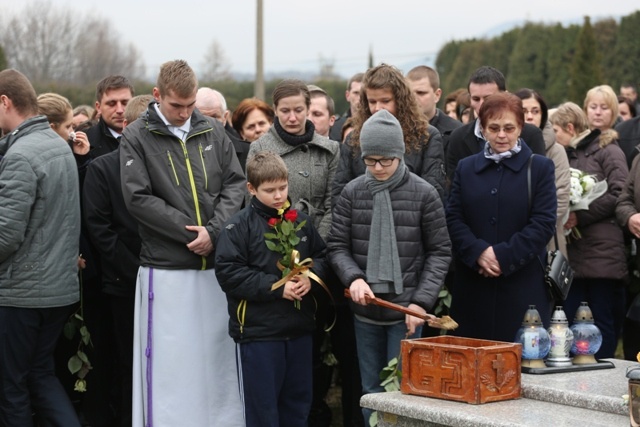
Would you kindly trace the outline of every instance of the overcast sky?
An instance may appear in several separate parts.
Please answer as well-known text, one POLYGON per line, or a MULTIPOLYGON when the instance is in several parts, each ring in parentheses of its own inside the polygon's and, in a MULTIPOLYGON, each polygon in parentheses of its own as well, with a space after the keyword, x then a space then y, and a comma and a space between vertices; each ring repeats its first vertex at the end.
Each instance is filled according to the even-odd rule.
MULTIPOLYGON (((495 31, 526 20, 538 23, 581 22, 583 16, 588 15, 594 20, 609 17, 619 18, 640 9, 639 0, 540 0, 533 2, 522 1, 466 0, 449 1, 437 0, 319 0, 264 0, 264 59, 266 72, 291 70, 318 71, 321 57, 334 62, 336 71, 346 77, 367 67, 369 48, 373 49, 375 63, 385 62, 400 66, 433 57, 447 41, 495 35, 495 31)), ((143 54, 148 74, 155 76, 161 63, 174 59, 186 59, 197 71, 201 67, 206 49, 214 39, 220 43, 231 63, 232 71, 250 73, 255 72, 256 0, 102 0, 55 0, 52 4, 76 9, 79 18, 91 11, 111 21, 124 42, 133 42, 143 54)), ((24 1, 0 0, 1 14, 21 10, 24 1)))

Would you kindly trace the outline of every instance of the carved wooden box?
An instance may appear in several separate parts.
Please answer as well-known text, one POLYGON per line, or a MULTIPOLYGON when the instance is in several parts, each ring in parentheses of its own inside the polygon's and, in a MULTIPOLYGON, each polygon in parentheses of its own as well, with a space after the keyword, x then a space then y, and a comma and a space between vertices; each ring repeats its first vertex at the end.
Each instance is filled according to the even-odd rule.
POLYGON ((438 336, 429 338, 406 340, 401 342, 402 364, 402 378, 401 389, 402 393, 478 404, 519 398, 521 394, 521 344, 448 336, 438 336))

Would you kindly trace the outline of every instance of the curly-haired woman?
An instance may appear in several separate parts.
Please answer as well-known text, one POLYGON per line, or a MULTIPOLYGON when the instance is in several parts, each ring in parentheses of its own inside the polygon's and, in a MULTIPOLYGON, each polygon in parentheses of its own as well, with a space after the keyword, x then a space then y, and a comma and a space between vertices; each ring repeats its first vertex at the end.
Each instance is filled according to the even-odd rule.
POLYGON ((360 155, 360 134, 363 124, 375 113, 383 109, 389 111, 400 123, 404 137, 405 147, 404 160, 410 171, 420 176, 436 188, 442 200, 444 196, 444 184, 445 180, 443 140, 438 130, 429 124, 427 118, 422 112, 407 81, 399 69, 386 64, 381 64, 367 71, 363 79, 359 107, 353 118, 353 130, 341 148, 340 159, 332 191, 332 201, 336 201, 345 185, 353 179, 365 173, 366 167, 360 155))

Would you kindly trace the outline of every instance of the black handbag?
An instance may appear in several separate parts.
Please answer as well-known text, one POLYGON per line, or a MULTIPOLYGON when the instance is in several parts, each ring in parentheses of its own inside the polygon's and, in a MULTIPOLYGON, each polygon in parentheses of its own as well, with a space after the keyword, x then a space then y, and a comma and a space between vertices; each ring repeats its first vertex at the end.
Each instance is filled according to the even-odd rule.
MULTIPOLYGON (((555 250, 547 252, 546 268, 538 258, 543 269, 545 282, 549 287, 552 297, 557 301, 564 301, 568 295, 573 279, 574 273, 567 259, 559 249, 557 234, 557 230, 554 230, 554 236, 555 250)), ((531 205, 531 163, 534 155, 532 155, 529 160, 528 164, 527 179, 528 187, 529 209, 531 205)))
POLYGON ((567 298, 573 279, 574 273, 568 261, 561 251, 558 248, 558 243, 557 234, 554 233, 555 250, 551 251, 548 251, 547 260, 547 265, 545 269, 545 275, 544 279, 550 289, 552 297, 557 301, 563 301, 567 298))

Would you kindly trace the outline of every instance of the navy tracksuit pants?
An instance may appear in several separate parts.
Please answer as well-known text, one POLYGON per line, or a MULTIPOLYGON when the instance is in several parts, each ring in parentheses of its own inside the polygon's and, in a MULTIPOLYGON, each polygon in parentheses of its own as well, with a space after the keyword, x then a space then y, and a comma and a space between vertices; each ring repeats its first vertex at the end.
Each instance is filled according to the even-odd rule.
POLYGON ((237 344, 239 359, 243 402, 247 427, 306 427, 312 399, 312 335, 308 334, 295 339, 275 341, 257 341, 237 344))

